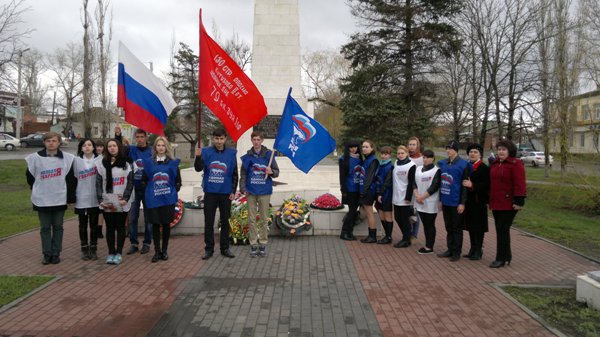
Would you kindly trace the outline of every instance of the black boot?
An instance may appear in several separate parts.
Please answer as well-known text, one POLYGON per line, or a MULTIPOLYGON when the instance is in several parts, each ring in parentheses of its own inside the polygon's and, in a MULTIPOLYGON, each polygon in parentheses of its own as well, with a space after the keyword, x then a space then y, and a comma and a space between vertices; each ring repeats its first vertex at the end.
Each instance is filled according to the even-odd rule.
POLYGON ((368 236, 361 240, 359 240, 363 243, 375 243, 377 242, 376 235, 376 229, 370 229, 370 228, 368 229, 369 233, 368 236))
POLYGON ((161 260, 162 255, 159 249, 157 249, 156 248, 155 253, 151 260, 152 263, 159 262, 157 261, 161 260))
POLYGON ((463 255, 463 257, 467 258, 472 259, 473 255, 474 257, 475 251, 475 249, 472 245, 468 253, 468 254, 463 255))
POLYGON ((83 245, 85 246, 81 246, 82 256, 82 260, 87 261, 91 259, 90 254, 89 246, 87 245, 83 245))
POLYGON ((376 243, 380 244, 389 244, 392 242, 392 238, 393 222, 384 221, 383 223, 383 227, 385 232, 385 236, 376 243))
POLYGON ((96 260, 98 259, 97 252, 97 246, 93 245, 90 246, 90 250, 89 257, 90 255, 90 260, 96 260))

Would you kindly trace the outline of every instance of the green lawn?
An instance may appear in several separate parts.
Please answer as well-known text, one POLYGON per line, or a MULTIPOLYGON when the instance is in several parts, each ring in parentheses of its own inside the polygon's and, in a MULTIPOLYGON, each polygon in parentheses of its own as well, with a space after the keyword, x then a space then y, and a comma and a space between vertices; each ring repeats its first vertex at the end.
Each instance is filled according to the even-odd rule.
POLYGON ((25 171, 26 173, 26 164, 24 160, 4 160, 0 162, 0 214, 2 214, 2 223, 0 223, 0 238, 8 236, 34 228, 39 227, 39 221, 36 212, 33 211, 30 199, 31 192, 26 180, 25 171))
POLYGON ((521 303, 533 311, 551 326, 570 336, 593 337, 600 336, 600 311, 590 308, 588 308, 586 304, 577 302, 574 288, 536 288, 514 287, 505 287, 504 290, 521 303))
MULTIPOLYGON (((531 184, 527 185, 527 196, 525 209, 518 214, 515 222, 515 226, 522 229, 566 246, 596 259, 600 259, 600 221, 599 196, 594 189, 586 189, 567 184, 568 185, 550 184, 552 185, 531 184)), ((528 180, 531 176, 529 168, 528 170, 528 180)), ((593 177, 589 180, 598 179, 593 177)))
POLYGON ((53 279, 53 277, 45 276, 0 276, 0 307, 1 307, 17 299, 49 281, 53 279))
POLYGON ((555 183, 561 183, 575 185, 591 185, 600 186, 600 176, 595 176, 585 175, 577 173, 569 173, 568 176, 563 179, 560 178, 560 171, 556 170, 550 170, 548 178, 544 177, 545 168, 538 168, 526 167, 526 172, 527 180, 540 181, 550 182, 555 183))

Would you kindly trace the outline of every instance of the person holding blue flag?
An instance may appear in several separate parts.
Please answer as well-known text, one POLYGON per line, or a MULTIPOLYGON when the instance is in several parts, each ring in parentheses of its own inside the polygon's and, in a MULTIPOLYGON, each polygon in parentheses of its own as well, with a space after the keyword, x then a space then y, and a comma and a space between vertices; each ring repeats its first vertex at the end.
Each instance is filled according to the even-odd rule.
POLYGON ((171 146, 166 138, 159 136, 155 141, 153 147, 153 154, 151 160, 144 159, 144 170, 142 179, 142 183, 145 188, 145 203, 148 209, 147 212, 150 217, 146 220, 153 225, 152 230, 155 250, 155 254, 150 261, 154 263, 160 260, 168 261, 168 256, 167 252, 170 235, 170 223, 172 222, 175 212, 175 206, 178 200, 178 192, 182 184, 179 166, 180 159, 175 159, 171 146), (162 232, 162 247, 161 244, 161 230, 162 232))
POLYGON ((348 205, 348 213, 344 216, 340 238, 343 240, 353 241, 358 239, 353 235, 353 230, 358 214, 360 194, 360 183, 363 178, 364 174, 362 167, 362 158, 359 152, 359 141, 351 140, 345 145, 343 155, 339 157, 338 161, 339 167, 339 178, 342 197, 342 204, 348 205))
POLYGON ((258 131, 253 131, 251 135, 252 148, 249 149, 246 154, 241 157, 242 164, 241 168, 240 187, 240 192, 246 195, 248 210, 249 234, 249 239, 251 247, 250 256, 253 257, 259 256, 263 257, 267 255, 266 246, 268 242, 268 223, 270 198, 273 191, 273 183, 272 178, 279 177, 279 168, 274 157, 274 152, 262 145, 264 139, 262 133, 258 131), (258 211, 259 219, 257 222, 257 212, 258 211))
POLYGON ((146 131, 138 128, 135 132, 135 137, 136 145, 128 145, 128 156, 133 162, 133 167, 134 173, 133 177, 134 191, 134 196, 129 215, 129 237, 131 245, 126 255, 130 255, 138 252, 138 223, 140 207, 143 203, 144 219, 144 241, 140 253, 145 254, 149 252, 152 238, 152 226, 148 221, 148 216, 145 198, 145 190, 142 185, 141 181, 144 168, 144 160, 151 160, 152 156, 152 148, 148 146, 148 136, 146 131))
POLYGON ((219 209, 220 219, 220 245, 221 255, 231 259, 236 256, 229 250, 229 234, 230 230, 229 221, 231 209, 231 202, 234 198, 238 183, 237 155, 237 151, 225 146, 227 137, 224 128, 218 128, 213 131, 212 136, 212 146, 202 148, 196 148, 194 166, 196 172, 204 171, 202 186, 204 193, 204 206, 205 228, 204 234, 205 248, 205 252, 201 259, 206 260, 212 257, 214 252, 214 222, 217 208, 219 209))
POLYGON ((308 116, 291 96, 292 89, 290 88, 274 144, 274 148, 289 158, 296 167, 305 173, 308 173, 312 167, 329 154, 334 151, 336 147, 336 143, 327 130, 316 121, 308 116))

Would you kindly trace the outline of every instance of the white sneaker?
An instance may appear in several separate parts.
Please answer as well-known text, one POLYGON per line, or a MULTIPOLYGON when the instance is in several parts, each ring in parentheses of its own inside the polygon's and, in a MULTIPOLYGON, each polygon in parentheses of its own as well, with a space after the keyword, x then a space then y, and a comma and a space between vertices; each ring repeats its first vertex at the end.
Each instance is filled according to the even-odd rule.
POLYGON ((113 264, 118 265, 122 263, 122 255, 120 254, 116 254, 114 257, 113 264))
POLYGON ((110 253, 107 257, 106 262, 106 264, 114 264, 114 259, 115 255, 111 254, 110 253))

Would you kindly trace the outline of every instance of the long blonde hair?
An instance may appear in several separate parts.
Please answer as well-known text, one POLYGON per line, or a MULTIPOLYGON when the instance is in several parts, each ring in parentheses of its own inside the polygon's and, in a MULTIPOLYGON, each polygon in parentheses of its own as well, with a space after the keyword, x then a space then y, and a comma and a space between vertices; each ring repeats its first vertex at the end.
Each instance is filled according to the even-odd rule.
POLYGON ((159 135, 154 142, 153 147, 153 156, 152 154, 153 159, 156 159, 157 154, 157 150, 156 150, 158 142, 161 141, 165 144, 166 150, 165 156, 170 160, 171 160, 175 159, 173 153, 172 147, 168 141, 165 137, 160 136, 159 135))

